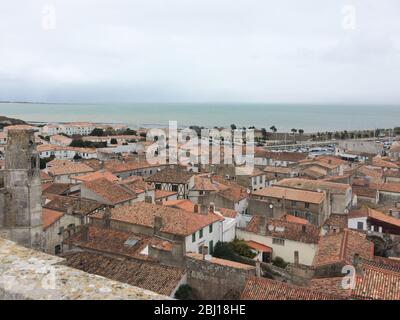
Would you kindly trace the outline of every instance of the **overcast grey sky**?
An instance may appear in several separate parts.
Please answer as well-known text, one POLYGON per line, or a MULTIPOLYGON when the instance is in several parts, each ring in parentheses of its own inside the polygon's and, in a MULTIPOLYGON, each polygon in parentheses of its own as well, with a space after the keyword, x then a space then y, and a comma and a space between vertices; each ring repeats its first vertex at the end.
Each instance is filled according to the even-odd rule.
POLYGON ((334 102, 357 103, 400 103, 400 0, 394 0, 134 0, 2 0, 0 4, 0 100, 18 100, 68 102, 109 102, 182 101, 205 102, 209 101, 250 102, 334 102), (355 30, 348 23, 349 11, 342 12, 344 5, 353 5, 356 10, 355 30), (55 9, 55 26, 52 22, 51 7, 55 9))

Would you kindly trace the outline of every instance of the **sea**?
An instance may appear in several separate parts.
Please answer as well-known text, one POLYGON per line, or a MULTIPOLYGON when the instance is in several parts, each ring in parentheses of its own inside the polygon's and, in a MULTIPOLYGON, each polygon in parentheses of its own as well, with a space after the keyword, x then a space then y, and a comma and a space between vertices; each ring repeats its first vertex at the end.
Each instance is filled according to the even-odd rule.
POLYGON ((0 103, 0 115, 24 120, 28 122, 58 122, 87 121, 101 123, 118 123, 125 124, 132 128, 147 127, 167 127, 169 121, 177 121, 179 128, 194 125, 210 128, 215 126, 222 127, 229 127, 232 123, 239 127, 246 127, 253 126, 269 130, 270 126, 275 126, 279 132, 290 132, 291 128, 302 129, 306 132, 319 132, 343 130, 357 130, 400 127, 400 105, 356 105, 334 104, 295 104, 229 103, 127 103, 89 104, 39 103, 0 103))

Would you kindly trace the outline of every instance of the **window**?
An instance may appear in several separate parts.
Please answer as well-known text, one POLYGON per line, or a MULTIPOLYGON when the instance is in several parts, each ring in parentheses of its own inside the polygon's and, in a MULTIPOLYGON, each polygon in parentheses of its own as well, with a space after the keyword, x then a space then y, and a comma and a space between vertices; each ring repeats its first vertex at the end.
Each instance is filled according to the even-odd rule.
POLYGON ((213 252, 213 248, 214 250, 213 245, 213 241, 210 241, 209 244, 209 254, 211 254, 212 256, 213 252))
POLYGON ((203 236, 203 229, 200 229, 199 232, 199 238, 201 239, 203 236))
POLYGON ((172 191, 177 192, 178 190, 178 185, 172 185, 172 191))
POLYGON ((196 233, 193 233, 192 236, 192 242, 195 242, 196 240, 196 233))
POLYGON ((357 222, 357 229, 362 230, 364 229, 364 223, 362 222, 357 222))
POLYGON ((199 191, 199 195, 203 195, 204 193, 204 191, 199 191))
POLYGON ((213 224, 210 224, 209 227, 209 233, 212 233, 213 231, 213 224))
POLYGON ((277 238, 273 238, 272 241, 273 244, 281 245, 284 246, 285 242, 285 240, 283 239, 277 238))
POLYGON ((294 206, 294 208, 297 204, 297 202, 296 201, 292 201, 292 206, 294 206))
POLYGON ((309 208, 309 203, 305 203, 305 208, 309 208))
POLYGON ((155 189, 160 190, 161 190, 161 184, 160 183, 156 183, 155 185, 155 189))
POLYGON ((59 230, 58 235, 62 235, 64 231, 64 227, 60 227, 59 230))

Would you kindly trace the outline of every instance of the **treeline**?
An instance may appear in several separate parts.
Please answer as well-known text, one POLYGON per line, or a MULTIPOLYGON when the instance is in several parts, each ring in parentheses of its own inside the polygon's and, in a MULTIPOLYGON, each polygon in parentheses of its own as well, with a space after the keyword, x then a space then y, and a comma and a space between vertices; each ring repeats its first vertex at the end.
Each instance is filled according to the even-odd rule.
POLYGON ((103 129, 101 128, 96 128, 88 135, 93 136, 105 136, 124 135, 137 135, 137 131, 132 129, 128 128, 124 130, 119 130, 117 131, 112 128, 103 129))

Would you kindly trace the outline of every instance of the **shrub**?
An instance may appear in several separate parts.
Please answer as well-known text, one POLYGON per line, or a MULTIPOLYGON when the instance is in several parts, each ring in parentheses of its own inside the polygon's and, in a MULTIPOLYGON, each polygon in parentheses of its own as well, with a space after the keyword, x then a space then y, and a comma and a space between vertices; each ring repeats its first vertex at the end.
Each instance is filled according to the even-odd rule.
POLYGON ((273 265, 283 269, 285 269, 288 264, 288 263, 284 261, 285 260, 280 257, 276 257, 273 261, 273 265))
POLYGON ((189 285, 185 284, 179 287, 175 294, 175 298, 179 300, 192 300, 193 298, 192 293, 192 289, 189 285))
POLYGON ((257 254, 253 252, 249 246, 247 245, 245 241, 236 239, 235 240, 229 243, 231 247, 234 252, 240 255, 248 258, 253 259, 257 254))
POLYGON ((103 136, 104 134, 104 130, 100 128, 95 128, 90 134, 90 136, 103 136))

